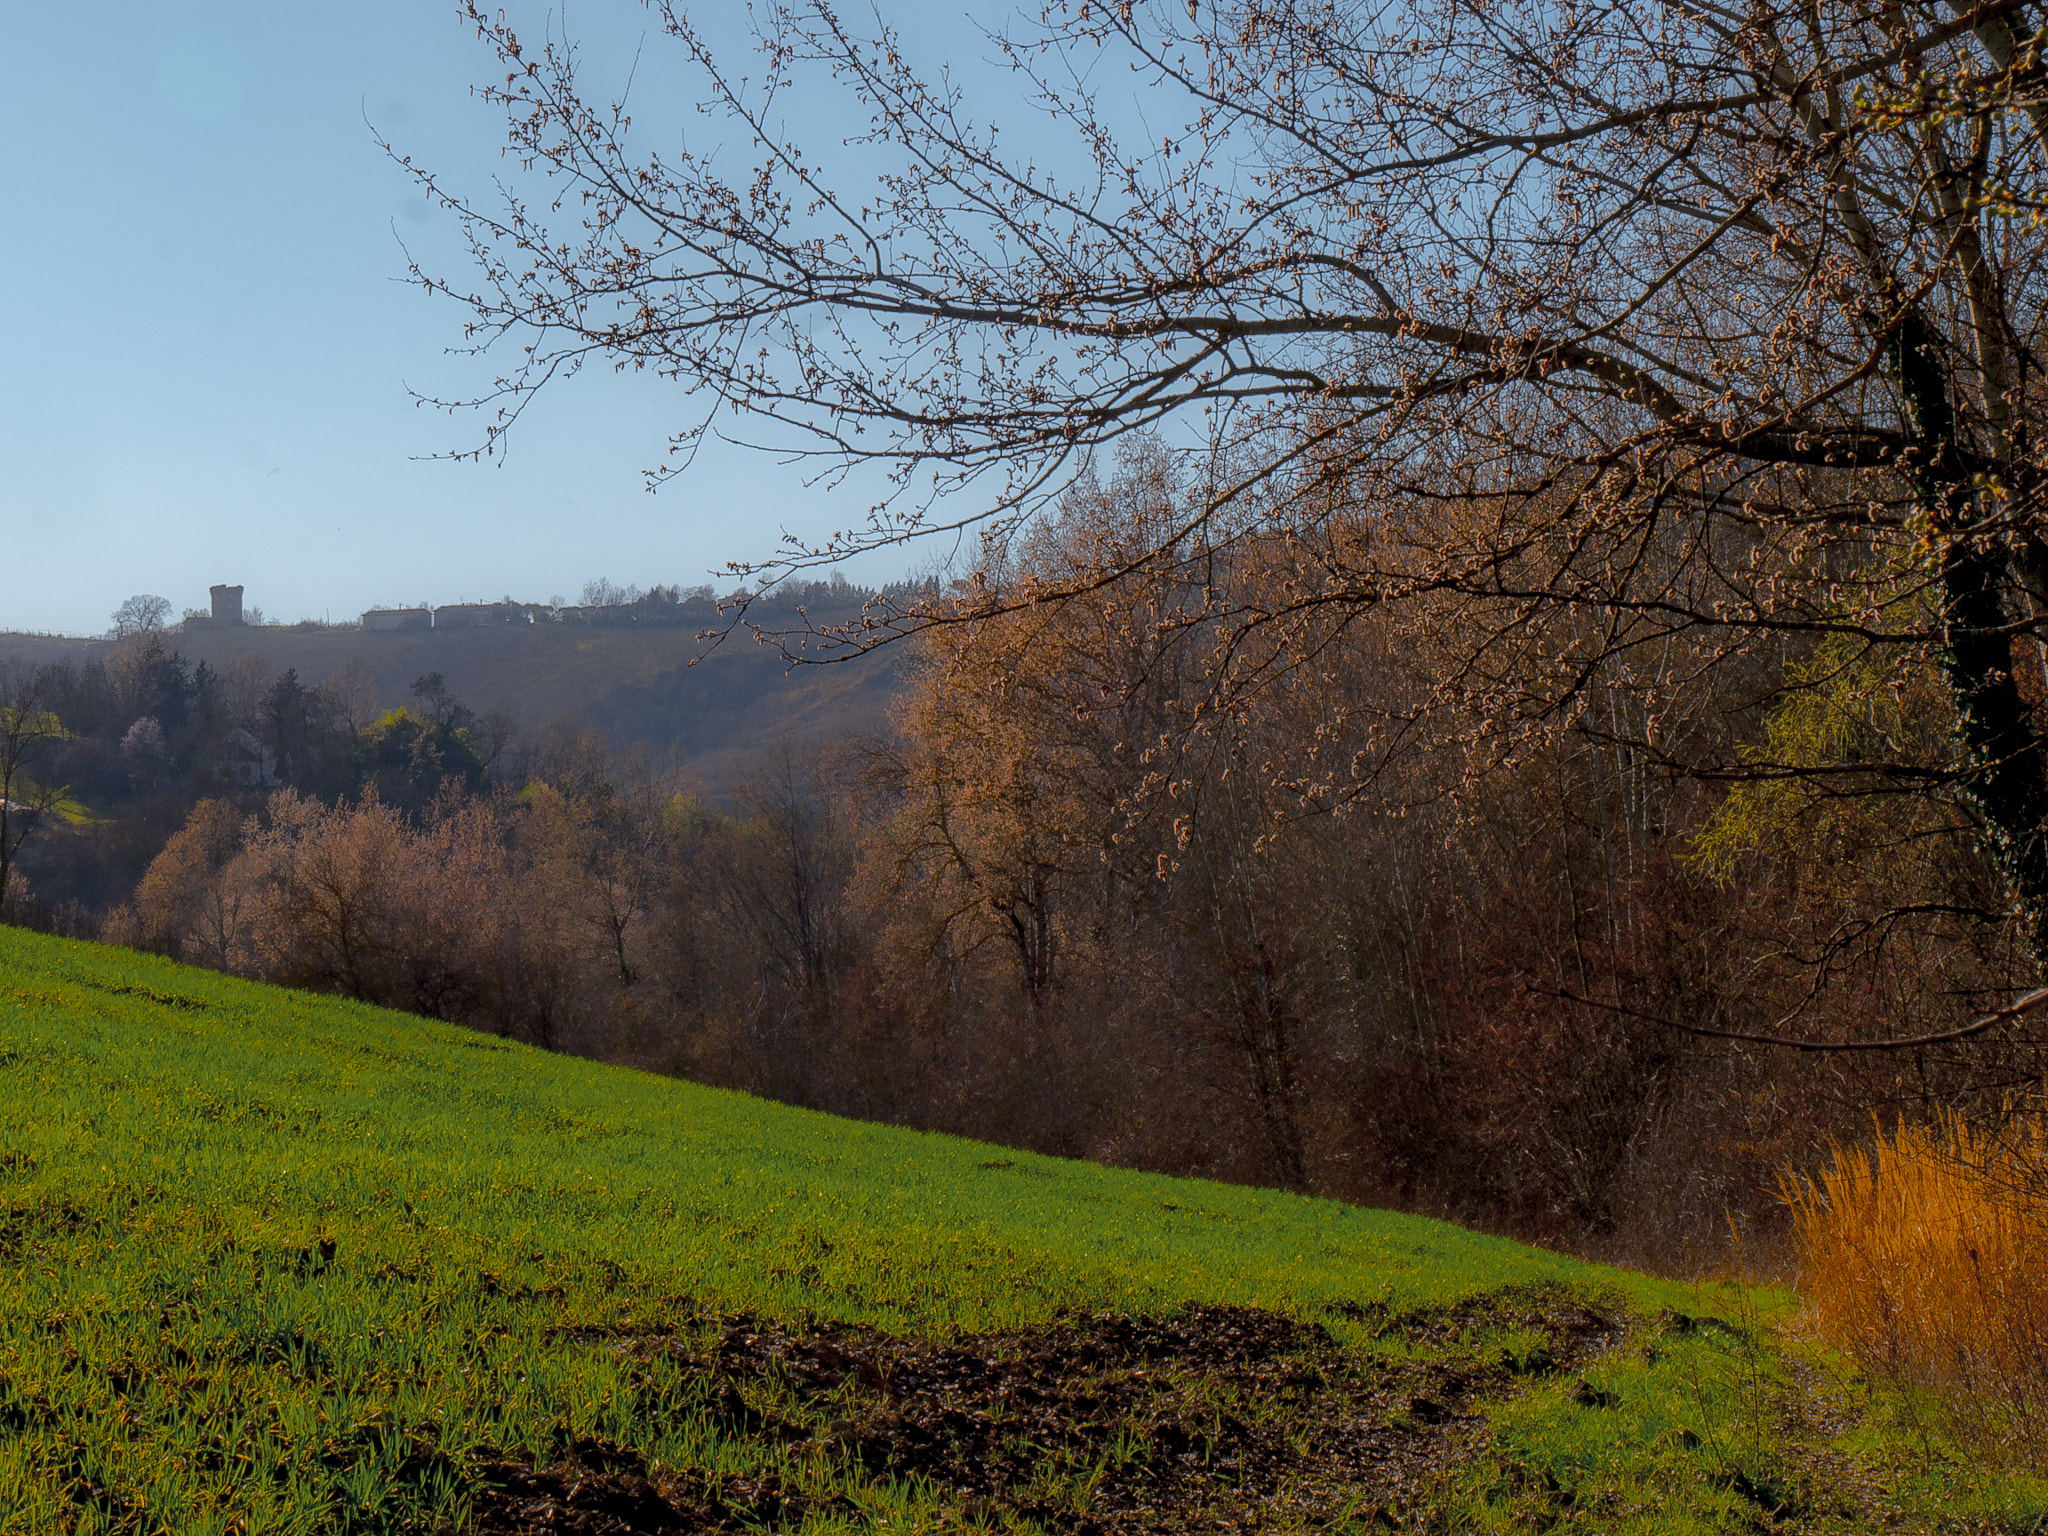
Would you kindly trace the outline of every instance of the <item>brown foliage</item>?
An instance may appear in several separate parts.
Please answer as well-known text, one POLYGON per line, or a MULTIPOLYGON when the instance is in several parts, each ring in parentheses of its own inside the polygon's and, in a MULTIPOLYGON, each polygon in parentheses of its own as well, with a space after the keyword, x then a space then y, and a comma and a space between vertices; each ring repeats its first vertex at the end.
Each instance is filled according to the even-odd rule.
POLYGON ((253 961, 250 930, 251 885, 244 870, 229 878, 227 871, 242 852, 245 833, 243 813, 230 801, 205 798, 194 807, 184 827, 172 836, 139 883, 131 909, 112 918, 107 938, 158 950, 177 959, 225 970, 246 969, 253 961))
MULTIPOLYGON (((146 880, 137 930, 177 953, 821 1108, 941 1128, 1066 1154, 1421 1207, 1678 1267, 1710 1262, 1733 1216, 1752 1242, 1781 1230, 1776 1169, 1811 1161, 1877 1104, 1989 1102, 2030 1066, 2030 1044, 1812 1059, 1688 1035, 1762 1015, 1849 1040, 1952 1014, 2011 979, 2015 951, 1962 900, 1990 867, 1919 855, 1925 826, 1871 801, 1744 808, 1635 745, 1648 732, 1737 732, 1743 714, 1684 645, 1592 670, 1572 720, 1518 736, 1482 730, 1474 712, 1518 675, 1500 659, 1484 690, 1457 682, 1456 605, 1334 613, 1249 632, 1234 617, 1311 557, 1284 539, 1136 559, 1197 495, 1157 445, 1137 440, 1103 480, 1086 478, 1000 573, 1007 592, 1045 596, 992 610, 965 588, 959 618, 921 637, 891 739, 829 761, 788 748, 722 814, 643 761, 616 761, 591 734, 557 729, 527 754, 532 776, 519 794, 443 799, 412 820, 373 799, 332 808, 281 793, 258 824, 204 807, 146 880), (1895 914, 1881 930, 1850 927, 1879 885, 1895 914)), ((1570 620, 1526 625, 1530 669, 1570 639, 1570 620)))
POLYGON ((258 892, 252 943, 258 975, 453 1020, 476 1016, 491 996, 496 969, 498 888, 504 872, 505 857, 488 806, 451 799, 438 804, 423 826, 413 827, 371 795, 355 806, 326 808, 285 790, 271 799, 267 825, 248 841, 243 872, 258 892))
MULTIPOLYGON (((879 609, 835 638, 848 646, 1075 598, 1088 612, 1129 576, 1218 634, 1210 685, 1182 695, 1181 730, 1207 694, 1312 669, 1353 620, 1429 638, 1431 674, 1406 711, 1506 764, 1569 732, 1662 773, 1797 784, 1815 796, 1923 801, 1945 857, 1989 862, 1982 916, 2039 967, 2048 952, 2048 750, 2028 682, 2048 613, 2041 370, 2048 123, 2037 102, 2038 44, 2019 8, 1786 0, 1743 7, 1484 5, 1057 4, 996 34, 1017 95, 971 114, 882 22, 866 36, 820 0, 779 0, 758 14, 768 74, 751 86, 670 3, 655 6, 710 112, 730 120, 757 163, 641 147, 624 107, 584 95, 572 45, 519 39, 504 14, 464 7, 505 71, 490 91, 529 183, 486 210, 408 159, 403 163, 464 222, 477 270, 461 280, 414 274, 467 311, 472 337, 508 353, 508 370, 482 397, 487 452, 535 392, 599 354, 682 383, 694 401, 672 446, 702 440, 707 395, 843 471, 879 460, 894 488, 852 532, 765 563, 784 572, 926 534, 987 533, 970 600, 879 609), (1852 666, 1934 687, 1942 728, 1829 755, 1757 751, 1759 720, 1852 666), (1032 536, 1118 447, 1154 429, 1178 446, 1189 490, 1163 518, 1132 502, 1090 555, 1048 560, 1032 536), (842 91, 867 128, 842 156, 791 142, 768 106, 779 90, 842 91), (1128 70, 1149 92, 1144 130, 1098 84, 1128 70)), ((1858 916, 1884 930, 1903 909, 1880 885, 1858 916)), ((1316 690, 1337 717, 1374 699, 1316 690)))
MULTIPOLYGON (((1878 1035, 1951 1014, 2010 982, 2015 955, 1958 895, 1987 876, 1984 863, 1899 856, 1926 839, 1863 799, 1861 834, 1817 844, 1786 827, 1771 852, 1806 879, 1727 888, 1694 852, 1724 801, 1635 743, 1740 727, 1740 702, 1701 679, 1698 646, 1593 667, 1573 720, 1516 736, 1485 730, 1475 714, 1518 677, 1502 652, 1483 688, 1457 676, 1470 609, 1422 601, 1369 614, 1337 612, 1248 633, 1235 617, 1312 557, 1286 541, 1135 560, 1191 496, 1162 455, 1138 443, 1106 485, 1086 480, 1001 572, 1014 603, 996 611, 965 590, 962 619, 926 633, 892 752, 871 758, 863 887, 898 987, 921 975, 925 1012, 997 1049, 1026 1039, 1032 1058, 999 1078, 1038 1084, 1028 1125, 1014 1124, 993 1085, 973 1101, 973 1125, 1114 1159, 1425 1206, 1682 1263, 1720 1243, 1727 1215, 1774 1228, 1776 1168, 1816 1157, 1827 1128, 1852 1125, 1869 1104, 1992 1092, 2023 1054, 1922 1053, 1910 1084, 1887 1057, 1819 1062, 1702 1041, 1671 1027, 1781 1017, 1824 1039, 1878 1035), (1813 896, 1882 881, 1891 916, 1873 931, 1868 900, 1810 911, 1813 896)), ((1572 643, 1568 617, 1524 625, 1528 669, 1572 643)))

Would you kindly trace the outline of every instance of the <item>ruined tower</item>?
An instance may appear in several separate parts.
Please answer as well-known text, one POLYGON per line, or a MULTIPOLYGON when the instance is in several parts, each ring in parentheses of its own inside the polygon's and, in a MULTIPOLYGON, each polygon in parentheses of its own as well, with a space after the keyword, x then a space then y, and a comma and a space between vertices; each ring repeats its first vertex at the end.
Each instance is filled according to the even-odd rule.
POLYGON ((213 585, 210 589, 213 623, 221 625, 240 625, 244 622, 242 609, 243 589, 241 585, 213 585))

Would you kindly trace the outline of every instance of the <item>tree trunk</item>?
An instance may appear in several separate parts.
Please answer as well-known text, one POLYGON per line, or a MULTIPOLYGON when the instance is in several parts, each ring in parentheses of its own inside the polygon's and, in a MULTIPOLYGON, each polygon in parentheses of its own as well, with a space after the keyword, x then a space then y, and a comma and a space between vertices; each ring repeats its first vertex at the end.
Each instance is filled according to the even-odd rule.
POLYGON ((1945 633, 1942 662, 1955 699, 1966 764, 1959 784, 1983 826, 1988 848, 2011 886, 2037 972, 2048 957, 2048 851, 2041 836, 2048 803, 2041 739, 2017 683, 2013 639, 2004 595, 2027 587, 2012 565, 2018 555, 1978 526, 1977 501, 1957 451, 1944 341, 1917 311, 1909 310, 1896 344, 1898 378, 1924 456, 1916 468, 1920 499, 1932 522, 1940 555, 1941 615, 1945 633))

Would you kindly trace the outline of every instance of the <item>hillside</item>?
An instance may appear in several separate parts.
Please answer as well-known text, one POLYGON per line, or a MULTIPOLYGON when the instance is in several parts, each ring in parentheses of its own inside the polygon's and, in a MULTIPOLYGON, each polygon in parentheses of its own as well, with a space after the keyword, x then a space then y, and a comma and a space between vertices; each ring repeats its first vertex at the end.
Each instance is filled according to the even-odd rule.
MULTIPOLYGON (((1880 1488, 1848 1458, 1892 1456, 1885 1441, 1830 1441, 1766 1324, 1782 1296, 1657 1283, 1413 1216, 1056 1160, 805 1112, 522 1048, 444 1025, 187 969, 139 954, 0 929, 0 1530, 1151 1530, 1249 1522, 1325 1528, 1784 1529, 1849 1530, 1965 1504, 1959 1469, 1926 1456, 1880 1488)), ((1989 1518, 2021 1520, 2032 1492, 2002 1484, 1966 1497, 1989 1518)))
MULTIPOLYGON (((258 654, 273 672, 292 667, 306 683, 319 683, 353 659, 385 708, 414 702, 410 685, 423 674, 440 671, 453 695, 479 711, 501 709, 530 733, 564 717, 582 720, 600 729, 617 748, 639 743, 675 756, 714 789, 723 786, 757 753, 780 736, 824 738, 883 729, 900 659, 894 650, 842 664, 790 666, 776 650, 741 630, 713 648, 699 641, 695 627, 624 629, 561 625, 501 626, 440 631, 377 633, 345 628, 271 627, 173 630, 170 643, 190 661, 221 669, 241 655, 258 654)), ((107 640, 0 633, 0 661, 81 663, 113 649, 107 640)))

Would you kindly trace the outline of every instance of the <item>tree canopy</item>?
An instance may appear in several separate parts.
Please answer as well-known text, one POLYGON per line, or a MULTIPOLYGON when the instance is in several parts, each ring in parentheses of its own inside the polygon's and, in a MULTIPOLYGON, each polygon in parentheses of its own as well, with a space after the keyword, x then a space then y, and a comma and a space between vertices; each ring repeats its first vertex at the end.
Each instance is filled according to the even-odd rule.
POLYGON ((1039 120, 988 124, 957 85, 919 73, 890 27, 853 28, 823 0, 765 8, 757 79, 745 79, 665 0, 662 28, 698 69, 713 131, 673 146, 642 143, 624 106, 585 94, 567 41, 533 46, 475 3, 468 12, 505 67, 490 93, 532 178, 492 204, 418 173, 465 221, 475 271, 417 276, 470 307, 472 341, 506 349, 485 448, 536 391, 591 360, 665 376, 691 401, 655 478, 675 473, 725 408, 812 455, 827 475, 879 460, 895 487, 850 534, 768 556, 785 570, 929 533, 981 530, 983 559, 960 603, 873 615, 864 638, 1078 594, 1160 562, 1191 574, 1220 692, 1269 680, 1364 615, 1398 609, 1442 646, 1435 687, 1510 758, 1530 731, 1587 730, 1666 772, 1791 786, 1807 797, 1918 798, 1954 813, 1949 834, 1989 844, 2032 953, 2048 953, 2048 762, 2035 720, 2048 563, 2039 510, 2044 131, 2040 20, 2028 5, 1776 0, 1761 4, 1155 3, 1064 2, 989 36, 1039 120), (1010 542, 1112 443, 1154 432, 1188 463, 1187 514, 1116 545, 1110 566, 1012 577, 1010 542), (1853 710, 1928 676, 1945 688, 1946 727, 1789 752, 1785 711, 1818 692, 1853 710), (776 101, 794 89, 840 91, 859 130, 823 153, 782 133, 776 101))

